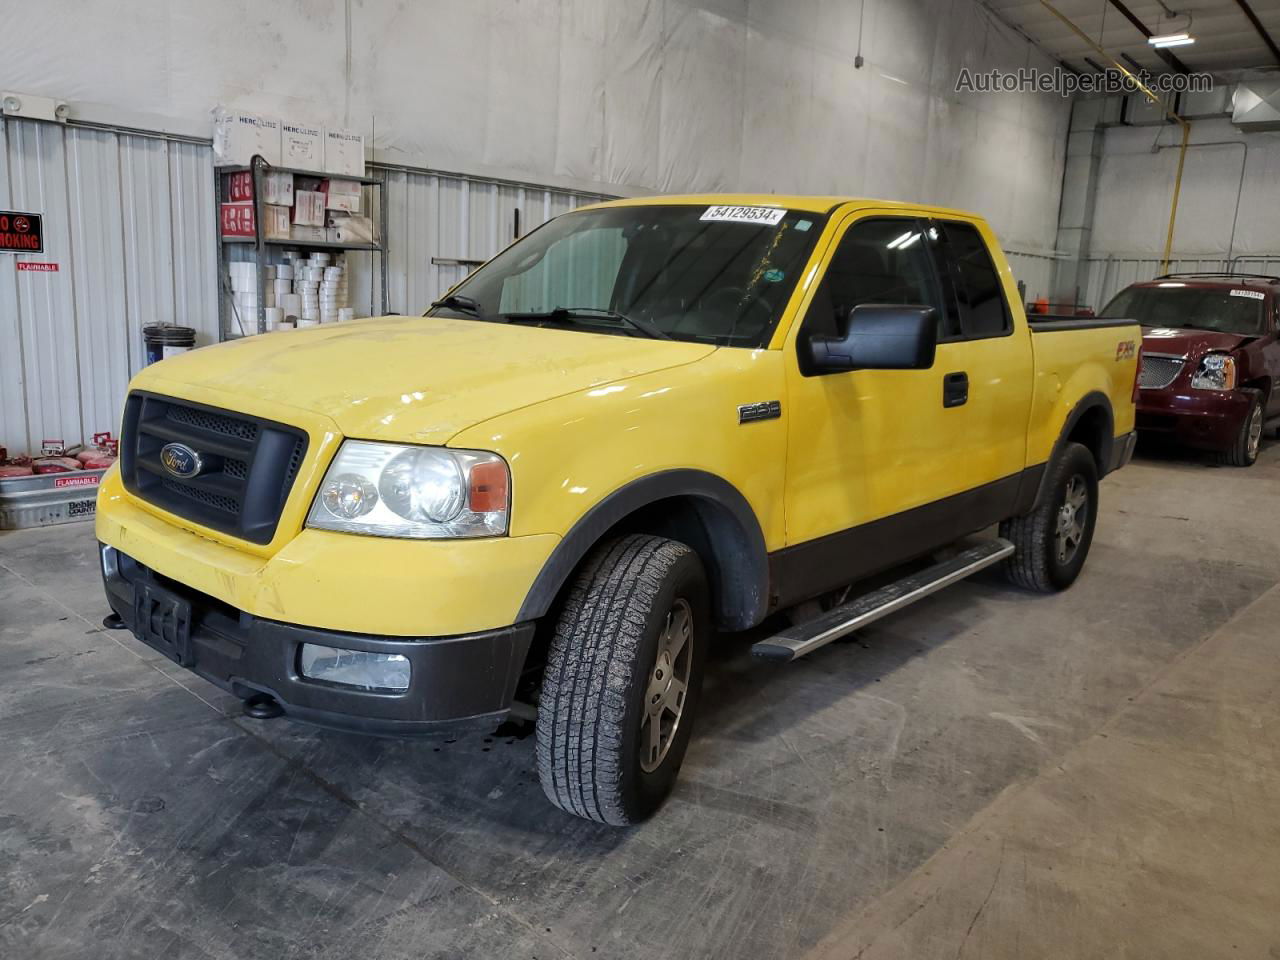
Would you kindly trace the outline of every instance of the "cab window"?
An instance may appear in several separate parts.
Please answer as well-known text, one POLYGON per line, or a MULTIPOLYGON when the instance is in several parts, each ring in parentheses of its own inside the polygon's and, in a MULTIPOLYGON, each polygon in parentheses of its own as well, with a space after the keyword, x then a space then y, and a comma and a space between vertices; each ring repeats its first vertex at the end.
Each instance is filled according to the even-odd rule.
POLYGON ((806 316, 804 329, 807 333, 837 334, 840 319, 849 315, 854 307, 867 304, 931 306, 937 311, 940 340, 954 339, 959 331, 953 311, 948 309, 945 295, 932 261, 930 227, 922 221, 908 218, 874 218, 857 222, 846 231, 825 272, 806 316))
POLYGON ((946 257, 951 269, 951 277, 959 310, 959 319, 964 339, 977 339, 1001 336, 1011 333, 1012 323, 1001 280, 982 235, 973 224, 954 221, 938 221, 946 257))

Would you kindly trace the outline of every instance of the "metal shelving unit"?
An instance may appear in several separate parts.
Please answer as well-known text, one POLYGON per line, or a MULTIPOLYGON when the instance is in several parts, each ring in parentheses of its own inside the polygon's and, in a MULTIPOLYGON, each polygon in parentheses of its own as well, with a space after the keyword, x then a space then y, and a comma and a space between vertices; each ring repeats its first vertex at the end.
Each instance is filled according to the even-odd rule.
POLYGON ((215 222, 217 226, 219 339, 226 340, 265 332, 265 299, 266 283, 264 266, 284 262, 279 251, 288 248, 303 250, 328 250, 371 253, 377 257, 381 305, 386 313, 387 271, 386 225, 388 220, 386 184, 384 178, 373 176, 360 177, 273 166, 256 156, 252 165, 215 167, 215 222), (359 183, 364 187, 374 188, 376 199, 369 207, 378 209, 374 225, 377 241, 373 243, 340 243, 328 241, 305 241, 290 239, 270 239, 263 236, 263 182, 266 172, 289 173, 296 177, 345 180, 359 183), (221 230, 221 207, 229 198, 230 175, 252 171, 255 237, 223 237, 221 230), (258 303, 257 317, 239 317, 230 293, 229 263, 233 261, 252 261, 257 265, 258 303), (249 256, 233 256, 233 251, 246 251, 249 256))

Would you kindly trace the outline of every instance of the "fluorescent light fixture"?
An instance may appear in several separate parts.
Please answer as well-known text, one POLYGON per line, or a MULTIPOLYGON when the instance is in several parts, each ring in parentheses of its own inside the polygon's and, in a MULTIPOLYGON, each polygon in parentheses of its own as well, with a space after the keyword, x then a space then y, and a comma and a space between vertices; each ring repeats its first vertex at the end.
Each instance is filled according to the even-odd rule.
POLYGON ((1194 44, 1196 40, 1186 33, 1179 33, 1157 36, 1153 36, 1148 39, 1150 45, 1157 48, 1162 48, 1194 44))
POLYGON ((901 235, 887 244, 887 249, 894 250, 898 249, 906 244, 915 234, 912 231, 901 235))
POLYGON ((922 234, 917 232, 913 234, 897 248, 899 251, 907 249, 911 247, 921 239, 922 234))

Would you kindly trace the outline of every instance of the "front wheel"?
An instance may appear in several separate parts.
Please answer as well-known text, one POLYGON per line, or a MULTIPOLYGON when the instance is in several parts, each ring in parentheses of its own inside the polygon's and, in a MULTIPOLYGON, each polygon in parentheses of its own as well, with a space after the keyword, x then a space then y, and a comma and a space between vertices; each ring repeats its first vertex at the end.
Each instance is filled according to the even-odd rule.
POLYGON ((592 820, 618 826, 638 823, 658 808, 672 789, 689 741, 711 629, 707 579, 699 556, 684 543, 654 536, 629 535, 604 545, 592 555, 574 581, 557 620, 545 670, 537 721, 537 767, 544 793, 559 809, 592 820))
POLYGON ((1068 588, 1079 576, 1089 552, 1097 516, 1098 494, 1097 466, 1090 451, 1079 443, 1068 443, 1050 465, 1045 498, 1029 514, 1004 521, 1000 526, 1000 535, 1015 544, 1015 553, 1004 565, 1006 576, 1016 585, 1039 592, 1054 592, 1068 588))
POLYGON ((1244 467, 1251 466, 1255 463, 1259 455, 1265 419, 1263 396, 1258 390, 1246 390, 1251 399, 1249 410, 1231 447, 1219 454, 1219 462, 1228 465, 1244 467))

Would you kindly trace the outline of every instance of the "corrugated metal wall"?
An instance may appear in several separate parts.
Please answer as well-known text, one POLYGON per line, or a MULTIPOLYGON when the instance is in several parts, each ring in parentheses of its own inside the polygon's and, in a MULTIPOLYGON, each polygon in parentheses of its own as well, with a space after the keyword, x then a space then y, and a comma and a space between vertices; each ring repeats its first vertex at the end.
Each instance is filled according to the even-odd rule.
POLYGON ((359 313, 376 315, 388 310, 403 314, 422 314, 430 303, 472 271, 474 262, 486 260, 512 242, 516 235, 517 210, 521 237, 558 214, 608 198, 595 194, 567 192, 540 187, 399 169, 387 169, 389 270, 386 308, 380 301, 371 269, 363 268, 374 260, 370 255, 348 254, 348 259, 356 271, 351 301, 359 313))
MULTIPOLYGON (((209 144, 132 133, 0 119, 0 207, 45 214, 46 253, 28 256, 0 254, 0 444, 14 452, 36 448, 47 438, 77 443, 100 431, 116 429, 128 378, 143 365, 142 325, 163 320, 195 327, 201 346, 217 340, 216 252, 212 154, 209 144), (57 262, 57 273, 17 272, 14 260, 57 262)), ((522 235, 553 216, 601 198, 596 195, 401 170, 389 170, 389 289, 385 307, 371 279, 370 255, 353 255, 353 304, 359 313, 418 313, 472 268, 448 261, 486 260, 512 240, 518 209, 522 235)))
POLYGON ((74 443, 117 426, 120 403, 128 378, 142 364, 141 326, 160 319, 194 326, 209 343, 216 332, 214 221, 210 149, 205 145, 33 122, 0 120, 0 207, 44 214, 45 252, 40 255, 0 254, 0 443, 15 451, 35 448, 48 438, 74 443), (57 263, 58 272, 18 272, 15 260, 57 263))

